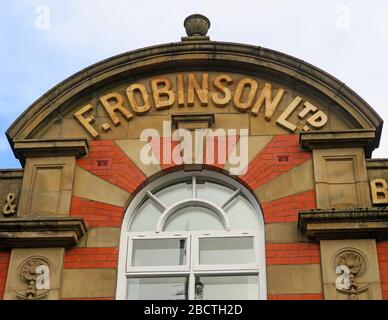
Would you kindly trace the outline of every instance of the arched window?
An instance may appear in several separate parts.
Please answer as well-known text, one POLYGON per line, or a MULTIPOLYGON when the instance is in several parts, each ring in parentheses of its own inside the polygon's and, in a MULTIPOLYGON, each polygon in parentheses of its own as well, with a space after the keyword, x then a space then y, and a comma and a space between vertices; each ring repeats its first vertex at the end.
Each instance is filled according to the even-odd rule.
POLYGON ((125 216, 121 233, 117 293, 117 299, 145 299, 154 300, 187 299, 193 300, 198 299, 266 299, 264 222, 259 206, 250 192, 243 186, 231 178, 212 171, 178 172, 168 174, 147 185, 132 201, 125 216))

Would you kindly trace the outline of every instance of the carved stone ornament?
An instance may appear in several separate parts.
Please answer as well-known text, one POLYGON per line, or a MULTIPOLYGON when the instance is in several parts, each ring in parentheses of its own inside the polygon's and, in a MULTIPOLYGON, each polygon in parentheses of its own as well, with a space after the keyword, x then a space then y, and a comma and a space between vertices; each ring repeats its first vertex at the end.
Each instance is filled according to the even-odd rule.
POLYGON ((27 286, 26 290, 22 292, 16 292, 17 298, 21 300, 37 300, 46 298, 50 289, 50 265, 47 259, 42 257, 32 257, 27 260, 23 263, 19 269, 19 275, 22 280, 26 282, 27 286))
POLYGON ((200 14, 193 14, 186 18, 184 22, 184 27, 185 25, 186 32, 189 37, 194 36, 206 36, 211 24, 208 18, 200 14))
POLYGON ((9 193, 6 198, 4 207, 3 208, 3 215, 6 216, 11 216, 15 214, 16 212, 17 205, 16 204, 16 195, 13 193, 9 193))
POLYGON ((359 283, 358 279, 361 275, 365 273, 367 266, 367 262, 365 257, 358 252, 354 250, 350 249, 345 249, 336 255, 335 262, 336 269, 335 270, 336 274, 339 275, 336 280, 336 285, 337 291, 343 294, 347 295, 349 300, 358 300, 358 296, 368 290, 368 285, 359 283))

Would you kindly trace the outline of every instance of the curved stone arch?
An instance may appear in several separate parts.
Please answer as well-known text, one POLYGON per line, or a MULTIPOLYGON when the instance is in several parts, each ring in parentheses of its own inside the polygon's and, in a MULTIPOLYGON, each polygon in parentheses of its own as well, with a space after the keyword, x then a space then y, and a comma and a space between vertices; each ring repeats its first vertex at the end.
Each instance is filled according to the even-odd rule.
MULTIPOLYGON (((125 210, 121 226, 117 276, 116 299, 121 300, 125 299, 126 279, 126 271, 125 267, 127 259, 128 249, 128 234, 133 233, 148 234, 148 231, 144 232, 140 232, 130 231, 130 227, 139 207, 146 196, 148 191, 155 189, 155 187, 161 188, 183 180, 193 175, 204 177, 218 184, 224 184, 230 187, 238 188, 241 194, 252 206, 255 211, 257 220, 259 226, 258 230, 249 230, 257 233, 259 242, 258 247, 258 262, 260 266, 260 273, 259 278, 261 299, 267 299, 266 257, 265 238, 265 226, 264 215, 259 201, 250 188, 246 186, 243 182, 228 175, 222 170, 216 170, 216 168, 210 166, 206 166, 203 171, 182 171, 182 166, 174 166, 169 172, 162 174, 162 172, 157 173, 150 177, 145 185, 132 195, 130 202, 125 210)), ((167 217, 173 215, 173 210, 165 215, 162 214, 156 226, 155 230, 150 233, 159 234, 164 232, 157 225, 162 225, 167 217)), ((225 229, 225 235, 232 231, 229 227, 229 223, 227 219, 223 221, 225 229)), ((186 201, 188 205, 191 205, 190 201, 186 201)), ((184 202, 178 202, 178 206, 184 202)), ((203 206, 204 200, 201 200, 203 206)), ((170 208, 175 208, 175 205, 170 208)), ((246 230, 240 231, 245 232, 246 230)))
MULTIPOLYGON (((121 221, 121 226, 122 232, 129 229, 133 219, 135 210, 140 203, 138 200, 146 197, 147 191, 158 186, 159 188, 163 187, 167 184, 171 184, 191 175, 206 176, 206 172, 210 178, 210 179, 219 183, 219 181, 224 180, 227 185, 237 188, 242 188, 242 194, 248 199, 251 204, 255 204, 254 206, 258 213, 257 217, 260 224, 264 227, 265 221, 264 211, 261 205, 260 200, 254 192, 246 182, 238 176, 232 176, 224 169, 214 166, 205 164, 200 171, 185 170, 185 165, 176 165, 169 168, 165 171, 161 170, 148 177, 146 181, 137 187, 135 191, 130 196, 128 199, 128 205, 124 210, 124 215, 121 221)), ((224 226, 228 226, 227 222, 224 226)))
POLYGON ((36 138, 43 129, 59 120, 67 106, 90 93, 124 77, 144 77, 176 69, 177 63, 181 65, 180 70, 195 68, 208 68, 251 73, 255 72, 292 81, 316 91, 337 105, 357 123, 360 129, 375 130, 376 136, 373 147, 378 147, 382 128, 383 121, 373 109, 360 97, 346 85, 327 73, 301 60, 282 53, 260 47, 230 43, 203 41, 187 42, 183 42, 160 45, 137 50, 119 55, 91 66, 83 70, 62 82, 44 95, 34 103, 14 122, 7 132, 7 136, 12 145, 14 141, 36 138))

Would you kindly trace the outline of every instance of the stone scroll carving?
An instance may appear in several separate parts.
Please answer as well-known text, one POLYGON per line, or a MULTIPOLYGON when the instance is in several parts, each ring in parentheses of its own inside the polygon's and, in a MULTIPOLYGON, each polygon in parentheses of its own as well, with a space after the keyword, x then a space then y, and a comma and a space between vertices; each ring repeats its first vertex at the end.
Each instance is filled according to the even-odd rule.
POLYGON ((26 287, 25 291, 20 292, 16 292, 17 298, 23 300, 37 300, 46 298, 50 289, 50 265, 49 261, 45 258, 41 257, 33 257, 23 262, 19 269, 19 277, 26 283, 26 287))
POLYGON ((365 273, 367 266, 367 262, 365 257, 361 254, 355 250, 347 249, 340 252, 336 255, 335 260, 336 269, 335 271, 338 276, 335 284, 338 292, 347 296, 349 300, 358 300, 360 295, 368 291, 368 284, 360 283, 358 279, 365 273))

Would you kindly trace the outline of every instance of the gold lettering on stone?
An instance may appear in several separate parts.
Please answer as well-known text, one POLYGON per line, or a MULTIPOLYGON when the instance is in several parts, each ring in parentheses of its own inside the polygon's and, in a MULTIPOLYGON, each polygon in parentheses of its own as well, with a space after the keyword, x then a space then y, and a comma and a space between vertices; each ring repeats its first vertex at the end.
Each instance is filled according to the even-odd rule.
POLYGON ((297 126, 288 121, 287 120, 287 119, 294 111, 299 105, 302 101, 303 99, 299 96, 295 98, 286 109, 280 116, 277 120, 277 124, 293 132, 297 129, 297 126))
POLYGON ((5 207, 4 205, 3 210, 3 215, 6 216, 10 216, 15 214, 16 212, 17 205, 15 204, 16 200, 16 196, 14 193, 10 193, 7 195, 5 207))
POLYGON ((255 80, 248 78, 244 78, 238 83, 235 94, 234 101, 235 108, 239 110, 240 111, 244 112, 250 109, 251 107, 258 88, 258 84, 255 80), (242 102, 241 100, 244 94, 244 92, 247 87, 248 89, 248 97, 247 97, 245 102, 242 102))
POLYGON ((184 81, 183 74, 182 76, 181 74, 177 76, 177 94, 178 106, 180 107, 184 107, 185 105, 185 100, 184 85, 184 81))
POLYGON ((208 104, 208 74, 203 72, 202 77, 202 85, 200 86, 196 78, 195 74, 191 73, 189 73, 188 78, 188 106, 194 106, 195 102, 195 95, 198 95, 197 96, 200 101, 202 106, 207 106, 208 104))
POLYGON ((384 205, 388 204, 388 185, 386 180, 384 179, 375 179, 370 182, 372 196, 372 200, 373 204, 378 204, 376 205, 384 204, 384 205))
MULTIPOLYGON (((101 132, 94 127, 95 117, 94 107, 91 103, 84 106, 74 114, 74 117, 93 138, 98 138, 100 133, 106 133, 113 129, 120 124, 119 112, 128 121, 136 115, 144 115, 150 112, 154 107, 156 111, 171 108, 176 101, 179 108, 192 107, 197 104, 207 107, 210 99, 214 107, 225 108, 231 101, 236 109, 241 112, 250 112, 251 116, 259 116, 260 111, 264 107, 264 119, 270 122, 283 100, 286 90, 281 87, 274 91, 272 83, 265 83, 263 89, 259 90, 258 80, 246 77, 239 80, 234 91, 230 86, 235 82, 233 76, 223 73, 215 75, 210 79, 208 73, 183 73, 171 76, 159 76, 149 79, 147 84, 139 83, 131 83, 126 90, 126 95, 115 91, 100 97, 101 104, 112 122, 108 121, 100 124, 101 132), (209 92, 209 81, 211 81, 215 92, 209 92)), ((274 122, 279 126, 290 132, 294 132, 298 129, 305 131, 322 129, 328 123, 328 116, 320 109, 297 95, 294 99, 274 122), (299 117, 298 123, 292 123, 290 118, 302 102, 303 106, 293 118, 299 117)))
POLYGON ((266 83, 263 89, 260 94, 260 95, 252 109, 251 112, 252 115, 257 116, 264 102, 265 102, 265 118, 267 121, 271 120, 273 114, 284 95, 285 91, 284 89, 278 89, 277 93, 274 99, 272 101, 272 85, 268 83, 266 83))
POLYGON ((93 106, 89 104, 82 108, 74 114, 75 119, 86 129, 93 138, 95 138, 99 136, 99 134, 91 124, 95 122, 95 116, 91 115, 85 118, 84 115, 93 110, 93 106))
POLYGON ((232 98, 232 91, 223 84, 225 83, 229 85, 233 83, 233 80, 229 75, 223 74, 219 76, 217 76, 214 80, 214 86, 215 88, 219 93, 217 93, 213 93, 212 95, 212 99, 214 103, 217 107, 223 107, 227 105, 231 100, 232 98), (220 92, 224 95, 221 99, 219 95, 220 92))
POLYGON ((126 91, 127 96, 132 109, 138 115, 142 115, 149 112, 151 109, 151 104, 150 102, 149 95, 145 86, 141 84, 134 84, 130 86, 129 86, 126 91), (135 96, 136 92, 140 93, 141 98, 143 103, 143 105, 139 105, 139 104, 135 96))
POLYGON ((112 129, 112 128, 109 123, 105 123, 102 125, 102 129, 105 131, 103 132, 107 132, 112 129))
POLYGON ((175 100, 175 96, 173 91, 171 90, 172 86, 172 81, 166 78, 158 78, 156 79, 151 80, 151 85, 153 93, 154 100, 155 102, 155 106, 157 110, 162 110, 167 109, 172 106, 175 100), (168 98, 162 100, 162 97, 168 98))
POLYGON ((312 127, 316 129, 320 129, 324 127, 326 124, 328 120, 328 116, 321 111, 319 111, 314 114, 314 115, 310 117, 307 121, 312 127))
POLYGON ((318 109, 315 106, 310 103, 306 101, 304 104, 304 109, 299 113, 298 117, 301 119, 305 118, 309 112, 314 112, 318 109))
POLYGON ((118 93, 114 92, 108 94, 101 97, 100 96, 100 100, 104 108, 108 114, 112 121, 116 126, 120 124, 120 121, 116 113, 118 111, 123 114, 126 119, 129 120, 134 116, 123 106, 124 101, 122 96, 118 93), (113 102, 113 104, 110 103, 113 102))

